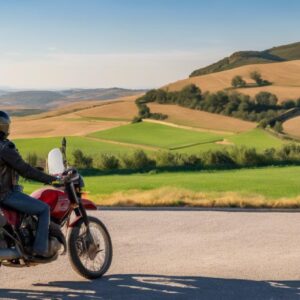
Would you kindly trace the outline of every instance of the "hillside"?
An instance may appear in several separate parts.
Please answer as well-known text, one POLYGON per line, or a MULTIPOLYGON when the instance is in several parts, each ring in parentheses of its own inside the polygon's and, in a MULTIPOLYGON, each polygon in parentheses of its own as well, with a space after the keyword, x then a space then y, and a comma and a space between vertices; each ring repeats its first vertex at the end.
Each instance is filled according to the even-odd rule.
POLYGON ((191 73, 190 77, 198 76, 227 70, 242 66, 251 64, 268 63, 280 62, 300 59, 300 42, 295 43, 272 48, 262 51, 241 51, 233 53, 231 56, 224 58, 217 62, 206 67, 202 68, 196 70, 191 73))
POLYGON ((249 83, 253 82, 249 76, 250 72, 255 71, 259 71, 264 79, 265 79, 273 83, 269 86, 244 88, 236 90, 252 96, 261 91, 268 91, 277 95, 278 99, 282 101, 288 99, 298 99, 300 96, 300 60, 293 60, 293 61, 262 64, 256 64, 239 67, 234 69, 206 75, 187 78, 170 84, 164 87, 170 91, 174 91, 182 89, 185 86, 192 83, 200 87, 203 92, 207 91, 214 92, 231 87, 231 81, 234 76, 240 75, 249 83))
POLYGON ((47 111, 52 108, 55 108, 67 104, 80 101, 82 102, 91 100, 96 101, 111 100, 122 97, 141 94, 145 90, 136 90, 117 88, 101 88, 97 89, 75 89, 56 91, 6 91, 1 91, 0 98, 0 105, 5 107, 12 115, 27 115, 39 113, 47 111))
POLYGON ((256 127, 256 123, 244 121, 239 119, 198 110, 194 110, 187 108, 182 107, 175 105, 163 105, 155 103, 148 104, 151 111, 154 112, 166 114, 169 116, 165 121, 175 124, 197 128, 210 131, 216 131, 236 133, 248 131, 256 127))
POLYGON ((137 109, 134 101, 137 96, 132 96, 103 101, 83 101, 74 103, 57 108, 55 108, 48 112, 26 117, 14 117, 11 132, 11 138, 52 137, 65 135, 74 136, 84 135, 96 131, 103 130, 126 124, 137 114, 137 109))
MULTIPOLYGON (((103 130, 129 123, 138 112, 135 102, 136 96, 132 96, 103 101, 82 101, 66 105, 59 108, 53 108, 51 111, 31 116, 21 117, 14 117, 11 133, 12 138, 17 138, 42 137, 68 135, 76 136, 88 134, 95 131, 103 130)), ((152 103, 150 105, 151 111, 167 113, 168 117, 164 122, 181 126, 194 127, 195 129, 233 133, 248 131, 255 127, 257 123, 248 122, 238 119, 202 111, 189 109, 174 105, 163 105, 152 103)))

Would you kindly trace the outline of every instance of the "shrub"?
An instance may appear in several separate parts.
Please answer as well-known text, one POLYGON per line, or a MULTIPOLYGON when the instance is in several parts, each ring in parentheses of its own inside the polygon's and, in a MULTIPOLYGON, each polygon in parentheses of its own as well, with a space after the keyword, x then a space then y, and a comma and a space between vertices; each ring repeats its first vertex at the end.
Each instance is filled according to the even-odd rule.
POLYGON ((203 152, 202 160, 205 166, 218 166, 222 167, 227 166, 231 166, 235 165, 235 163, 227 151, 223 151, 217 150, 219 151, 208 151, 204 153, 203 152))
POLYGON ((277 121, 276 122, 273 128, 276 132, 281 133, 283 132, 283 127, 281 122, 277 121))
POLYGON ((237 75, 238 76, 233 77, 231 83, 232 87, 236 88, 241 87, 245 87, 246 85, 246 81, 244 80, 243 79, 241 76, 237 75))
POLYGON ((203 163, 201 158, 196 155, 192 155, 194 154, 190 155, 187 155, 183 157, 183 162, 186 167, 199 168, 203 166, 203 163))
POLYGON ((100 162, 99 167, 102 169, 107 170, 111 170, 118 169, 119 167, 119 159, 115 156, 111 154, 102 154, 100 157, 100 162))
POLYGON ((134 162, 133 157, 126 154, 123 154, 120 158, 120 164, 122 168, 129 169, 127 170, 134 169, 135 167, 135 166, 134 162))
POLYGON ((25 158, 25 161, 32 166, 36 167, 38 163, 38 157, 36 153, 28 153, 25 158))
POLYGON ((142 122, 142 118, 140 116, 136 116, 132 119, 131 123, 137 123, 142 122))
POLYGON ((267 127, 269 123, 268 124, 268 119, 263 119, 259 122, 258 127, 261 128, 266 128, 267 127))
POLYGON ((74 166, 80 168, 92 168, 93 166, 93 158, 90 156, 84 155, 82 151, 79 149, 75 149, 72 154, 74 159, 74 166))
POLYGON ((261 85, 263 81, 262 77, 260 72, 256 71, 254 71, 250 73, 250 78, 254 80, 255 81, 257 85, 261 85))
POLYGON ((264 156, 261 154, 257 153, 257 151, 255 148, 237 147, 232 150, 232 151, 230 156, 238 166, 258 166, 263 164, 264 162, 264 156))
POLYGON ((133 159, 133 163, 134 169, 145 169, 155 167, 155 161, 150 159, 147 155, 143 150, 138 150, 134 152, 132 157, 133 159))
POLYGON ((296 102, 293 100, 287 100, 282 103, 282 107, 285 109, 290 109, 296 107, 296 102))
POLYGON ((165 152, 158 152, 155 157, 157 167, 158 166, 163 166, 161 167, 172 166, 180 166, 184 164, 184 161, 182 155, 179 153, 165 152))
POLYGON ((120 159, 120 163, 122 167, 129 170, 132 169, 147 169, 152 168, 156 166, 156 161, 149 158, 146 153, 142 150, 136 150, 132 155, 128 155, 126 154, 121 156, 120 159))

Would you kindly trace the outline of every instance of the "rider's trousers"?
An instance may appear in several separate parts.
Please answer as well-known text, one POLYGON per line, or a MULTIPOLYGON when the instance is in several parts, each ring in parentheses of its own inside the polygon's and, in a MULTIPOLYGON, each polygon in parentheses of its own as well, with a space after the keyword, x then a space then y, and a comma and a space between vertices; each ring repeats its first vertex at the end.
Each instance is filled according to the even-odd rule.
POLYGON ((50 218, 50 210, 49 206, 45 203, 37 199, 31 197, 21 192, 17 191, 12 191, 2 202, 4 205, 15 210, 31 215, 36 215, 38 218, 38 223, 36 235, 33 247, 34 253, 41 255, 46 255, 48 250, 48 237, 50 218))

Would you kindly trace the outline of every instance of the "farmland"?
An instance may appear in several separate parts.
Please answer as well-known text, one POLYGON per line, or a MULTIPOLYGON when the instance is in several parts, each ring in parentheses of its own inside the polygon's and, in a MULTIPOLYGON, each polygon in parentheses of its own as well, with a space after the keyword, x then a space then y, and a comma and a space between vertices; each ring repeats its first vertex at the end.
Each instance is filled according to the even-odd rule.
POLYGON ((217 141, 222 140, 222 136, 217 134, 206 132, 198 132, 152 123, 143 122, 141 123, 132 124, 116 128, 91 134, 93 137, 122 142, 145 145, 153 146, 170 150, 180 148, 192 146, 198 144, 212 143, 217 141))
MULTIPOLYGON (((228 154, 235 147, 254 148, 260 156, 267 148, 279 149, 289 142, 257 127, 257 123, 231 117, 169 104, 149 103, 150 112, 169 115, 166 120, 146 120, 142 122, 130 123, 138 113, 138 108, 135 103, 136 95, 100 102, 91 100, 85 102, 72 103, 38 115, 13 118, 12 137, 24 158, 34 153, 40 158, 45 159, 49 150, 60 146, 62 136, 67 137, 67 154, 71 165, 74 159, 72 153, 79 148, 86 155, 91 156, 96 163, 93 167, 100 168, 103 164, 103 158, 113 154, 120 163, 117 167, 106 168, 115 172, 94 172, 94 176, 86 176, 87 189, 91 192, 91 197, 103 204, 170 205, 184 204, 195 205, 247 206, 248 202, 260 206, 277 205, 278 201, 284 206, 300 206, 298 197, 300 190, 298 180, 300 167, 264 167, 253 169, 245 168, 246 164, 236 165, 245 169, 210 171, 197 164, 197 171, 182 171, 183 167, 176 170, 176 164, 170 166, 175 167, 172 171, 164 167, 164 162, 144 169, 144 173, 138 173, 143 169, 126 167, 122 158, 134 157, 137 149, 142 149, 150 159, 158 159, 155 155, 168 152, 175 157, 189 157, 192 164, 195 155, 201 159, 210 151, 229 149, 228 154)), ((281 101, 288 94, 295 99, 300 86, 299 71, 299 60, 280 63, 250 65, 230 70, 191 78, 168 85, 169 91, 176 90, 189 83, 195 83, 204 91, 214 91, 229 87, 232 77, 237 74, 243 76, 247 82, 252 82, 248 74, 255 69, 262 73, 263 78, 272 82, 271 86, 244 88, 240 91, 244 93, 254 95, 261 89, 275 92, 281 101)), ((284 131, 293 136, 299 136, 298 127, 299 117, 283 123, 284 131)), ((25 190, 29 192, 41 185, 26 181, 25 190)), ((277 161, 275 156, 272 161, 276 165, 277 161)), ((209 167, 209 157, 205 162, 209 167)), ((282 164, 288 165, 282 158, 282 164)), ((222 153, 217 159, 222 159, 222 153)))
MULTIPOLYGON (((76 149, 81 149, 85 154, 94 156, 102 153, 106 153, 120 155, 120 154, 131 153, 137 149, 142 149, 149 153, 160 150, 165 150, 183 153, 194 154, 200 153, 209 150, 214 150, 226 148, 233 146, 238 146, 255 147, 257 150, 262 151, 267 148, 277 148, 283 145, 285 142, 263 130, 257 129, 242 133, 228 135, 228 133, 221 134, 208 131, 197 131, 178 128, 154 123, 143 122, 141 123, 131 124, 118 127, 104 131, 95 132, 87 136, 67 136, 69 156, 76 149)), ((60 147, 61 141, 61 137, 51 137, 47 138, 15 139, 14 141, 22 154, 34 153, 41 157, 46 157, 47 153, 53 148, 60 147)))
MULTIPOLYGON (((144 198, 148 205, 154 204, 163 205, 176 205, 184 200, 189 201, 193 206, 193 201, 199 205, 203 204, 208 205, 212 204, 218 199, 224 204, 237 206, 241 206, 246 199, 250 199, 251 203, 258 203, 258 207, 262 203, 267 206, 281 206, 300 205, 299 199, 297 198, 300 193, 299 177, 300 173, 300 167, 270 167, 266 168, 205 172, 182 172, 170 173, 168 172, 155 174, 151 173, 127 175, 117 175, 89 176, 85 176, 86 188, 90 194, 87 196, 95 200, 99 204, 116 202, 126 204, 138 197, 139 204, 144 198)), ((41 186, 40 184, 25 182, 25 191, 29 193, 41 186)))
POLYGON ((253 83, 249 76, 252 71, 257 71, 261 73, 264 78, 273 84, 269 86, 259 87, 254 87, 238 89, 241 93, 247 94, 252 96, 262 91, 267 91, 276 94, 279 100, 281 101, 289 99, 297 99, 300 94, 300 60, 292 60, 294 61, 281 62, 277 63, 257 64, 248 65, 225 71, 199 76, 197 76, 185 79, 172 83, 165 86, 169 91, 181 90, 185 86, 192 83, 196 85, 202 89, 202 91, 207 91, 214 92, 231 87, 231 81, 234 76, 239 75, 243 77, 248 83, 253 83))

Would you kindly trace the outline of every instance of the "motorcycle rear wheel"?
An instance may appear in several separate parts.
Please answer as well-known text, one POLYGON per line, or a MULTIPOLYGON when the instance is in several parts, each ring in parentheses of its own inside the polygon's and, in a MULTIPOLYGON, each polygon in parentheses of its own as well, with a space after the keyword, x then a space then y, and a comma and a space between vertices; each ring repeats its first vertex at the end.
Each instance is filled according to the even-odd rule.
POLYGON ((110 266, 112 261, 113 252, 111 239, 108 231, 104 224, 97 218, 89 216, 89 226, 94 242, 93 244, 88 244, 89 242, 86 231, 86 227, 82 219, 71 229, 68 240, 69 258, 73 269, 80 275, 88 279, 94 279, 102 277, 106 273, 110 266))

